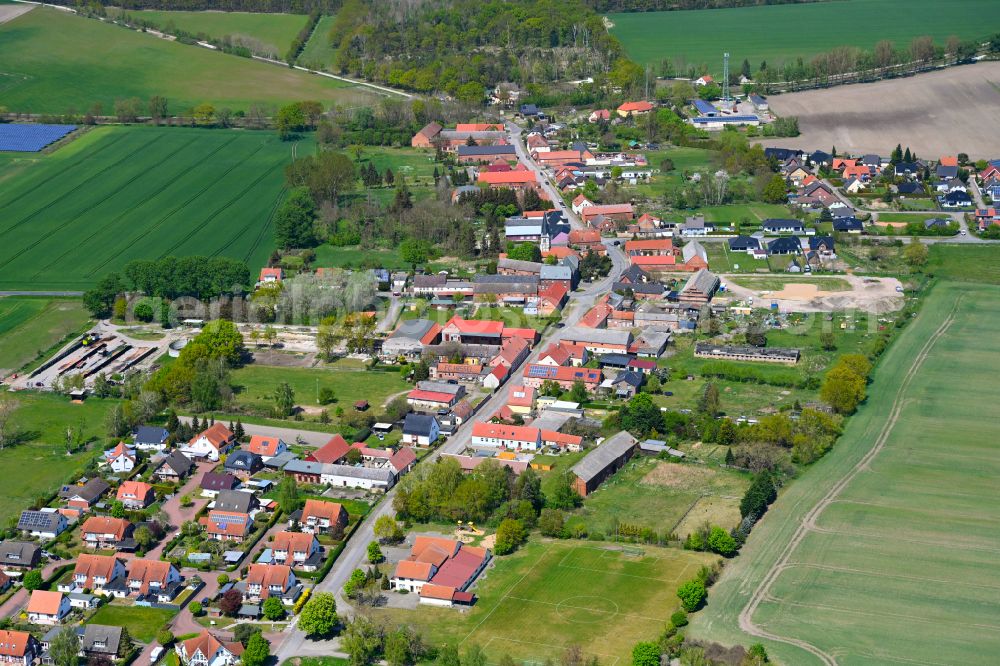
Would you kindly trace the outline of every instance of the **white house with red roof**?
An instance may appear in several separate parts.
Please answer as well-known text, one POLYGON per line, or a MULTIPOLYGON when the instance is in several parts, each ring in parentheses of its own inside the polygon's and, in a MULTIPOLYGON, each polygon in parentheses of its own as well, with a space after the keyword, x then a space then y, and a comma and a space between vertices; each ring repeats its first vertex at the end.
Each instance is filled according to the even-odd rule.
POLYGON ((123 442, 119 442, 117 446, 111 450, 105 453, 105 462, 115 473, 126 473, 131 471, 136 466, 136 459, 135 450, 127 445, 123 442))
POLYGON ((646 101, 639 101, 635 102, 628 102, 621 104, 617 109, 618 116, 625 118, 638 115, 643 115, 653 110, 655 106, 651 103, 646 101))
POLYGON ((70 600, 59 591, 32 590, 26 609, 29 623, 51 625, 59 624, 71 611, 70 600))
POLYGON ((474 598, 468 589, 490 561, 491 555, 488 549, 467 545, 455 540, 438 537, 415 535, 409 555, 398 563, 390 579, 390 589, 403 590, 420 595, 420 603, 449 607, 457 603, 465 605, 473 602, 474 598))
POLYGON ((597 109, 592 112, 588 117, 588 121, 591 123, 597 123, 603 121, 609 121, 611 116, 610 110, 606 109, 597 109))
POLYGON ((236 437, 223 423, 216 423, 194 436, 187 444, 178 448, 182 453, 191 458, 202 458, 214 462, 218 462, 221 456, 226 453, 236 445, 236 437))
POLYGON ((152 504, 155 498, 155 493, 151 484, 143 482, 130 480, 124 482, 120 485, 116 494, 116 499, 122 502, 125 507, 131 509, 142 509, 152 504))
POLYGON ((248 452, 259 455, 264 462, 288 450, 288 446, 280 437, 272 436, 253 435, 247 447, 248 452))
POLYGON ((476 422, 473 426, 471 443, 473 447, 488 448, 505 448, 510 449, 537 450, 541 445, 539 429, 532 427, 481 422, 476 422))
POLYGON ((29 633, 25 631, 7 630, 0 630, 0 663, 30 666, 42 651, 39 642, 29 633))
POLYGON ((571 207, 572 211, 577 214, 581 214, 584 208, 596 205, 588 199, 585 195, 581 194, 572 200, 571 207))
POLYGON ((290 566, 281 564, 256 564, 250 564, 246 576, 242 582, 244 602, 255 604, 259 604, 272 597, 277 598, 285 605, 293 605, 301 593, 301 589, 298 585, 295 575, 290 566))
POLYGON ((694 81, 694 85, 701 87, 707 86, 713 84, 715 79, 710 75, 707 74, 700 77, 694 81))
POLYGON ((223 642, 206 629, 198 636, 182 641, 178 641, 175 645, 175 651, 181 663, 187 666, 236 666, 241 663, 240 658, 244 650, 242 644, 238 642, 223 642))
POLYGON ((283 269, 279 267, 263 267, 260 272, 258 284, 260 285, 281 282, 283 279, 283 269))

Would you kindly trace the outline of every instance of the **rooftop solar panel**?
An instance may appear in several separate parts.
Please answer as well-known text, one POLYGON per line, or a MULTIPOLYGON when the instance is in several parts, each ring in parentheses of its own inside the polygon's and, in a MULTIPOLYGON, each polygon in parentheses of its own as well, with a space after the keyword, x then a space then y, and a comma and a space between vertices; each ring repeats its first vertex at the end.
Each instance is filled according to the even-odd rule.
POLYGON ((0 151, 25 152, 38 152, 77 129, 76 125, 21 124, 20 124, 0 124, 0 151))

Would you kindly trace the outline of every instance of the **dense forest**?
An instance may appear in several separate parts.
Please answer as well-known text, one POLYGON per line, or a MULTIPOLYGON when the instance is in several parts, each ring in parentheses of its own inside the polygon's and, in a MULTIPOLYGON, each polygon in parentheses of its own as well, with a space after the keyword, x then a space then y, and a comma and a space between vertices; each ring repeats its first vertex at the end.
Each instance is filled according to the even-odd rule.
POLYGON ((529 83, 577 78, 608 72, 623 58, 621 44, 605 30, 601 18, 578 0, 510 0, 506 1, 442 0, 414 3, 403 0, 346 0, 328 37, 336 53, 335 67, 340 72, 419 92, 442 91, 472 103, 482 100, 484 87, 507 81, 525 85, 529 83))
POLYGON ((713 9, 754 6, 809 3, 829 0, 585 0, 586 4, 599 13, 628 12, 671 11, 705 9, 713 9))
MULTIPOLYGON (((315 12, 334 14, 342 4, 342 0, 116 0, 115 2, 102 4, 113 5, 128 10, 175 10, 198 11, 202 10, 251 12, 256 13, 284 13, 309 14, 315 12)), ((97 3, 91 2, 75 2, 71 0, 48 0, 54 4, 69 6, 89 6, 97 3)))

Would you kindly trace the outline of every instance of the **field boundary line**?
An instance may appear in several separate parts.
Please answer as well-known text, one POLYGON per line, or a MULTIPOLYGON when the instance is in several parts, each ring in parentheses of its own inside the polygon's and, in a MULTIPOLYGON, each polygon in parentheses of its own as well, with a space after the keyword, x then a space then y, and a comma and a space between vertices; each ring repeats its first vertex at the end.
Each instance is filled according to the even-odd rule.
MULTIPOLYGON (((896 506, 882 503, 848 499, 836 498, 830 504, 846 504, 872 507, 878 509, 885 509, 895 511, 902 511, 919 512, 916 508, 910 509, 904 506, 896 506)), ((989 515, 979 516, 975 516, 950 510, 947 513, 949 517, 961 518, 983 522, 985 523, 994 522, 1000 523, 1000 516, 995 516, 991 519, 989 515)), ((927 515, 934 515, 933 513, 923 512, 927 515)))
MULTIPOLYGON (((811 527, 810 531, 822 534, 828 534, 852 537, 859 537, 875 539, 884 539, 886 535, 863 532, 853 532, 845 530, 838 530, 820 527, 811 527)), ((955 546, 954 542, 942 542, 924 539, 918 539, 903 537, 894 537, 895 541, 946 548, 955 546)), ((979 552, 992 553, 1000 553, 1000 549, 986 546, 967 545, 963 545, 961 549, 979 552)))
POLYGON ((804 517, 778 559, 766 573, 739 615, 739 627, 750 635, 769 639, 799 647, 811 653, 829 666, 837 666, 836 658, 814 645, 804 640, 772 633, 759 627, 753 622, 753 615, 788 561, 791 555, 809 532, 814 529, 816 518, 829 505, 884 447, 896 423, 907 400, 903 397, 910 384, 938 339, 950 328, 962 298, 961 294, 955 301, 949 314, 931 336, 927 339, 907 371, 895 395, 890 413, 872 447, 820 500, 804 517))

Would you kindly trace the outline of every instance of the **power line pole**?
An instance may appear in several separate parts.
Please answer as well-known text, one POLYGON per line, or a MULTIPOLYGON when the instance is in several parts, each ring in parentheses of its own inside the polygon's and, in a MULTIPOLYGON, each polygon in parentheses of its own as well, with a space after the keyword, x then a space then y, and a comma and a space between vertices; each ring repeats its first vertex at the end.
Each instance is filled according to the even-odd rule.
POLYGON ((729 74, 729 60, 730 54, 725 51, 724 56, 723 85, 723 100, 727 103, 731 101, 730 97, 729 74))

